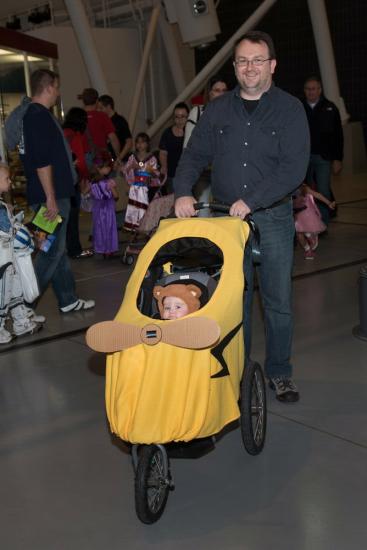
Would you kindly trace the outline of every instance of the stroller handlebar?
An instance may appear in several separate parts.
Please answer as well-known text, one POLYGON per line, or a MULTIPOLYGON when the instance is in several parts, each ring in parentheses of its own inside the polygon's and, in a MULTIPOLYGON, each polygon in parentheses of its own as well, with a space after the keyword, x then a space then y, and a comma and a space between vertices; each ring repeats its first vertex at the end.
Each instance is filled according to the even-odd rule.
MULTIPOLYGON (((247 222, 250 228, 252 236, 251 242, 252 250, 252 256, 254 264, 260 263, 260 233, 258 228, 253 218, 251 212, 245 217, 244 221, 247 222)), ((230 209, 230 205, 224 204, 225 203, 198 202, 193 205, 195 210, 199 211, 200 210, 208 208, 215 212, 220 212, 225 214, 229 214, 230 209)))
POLYGON ((202 202, 198 202, 193 205, 195 210, 199 211, 200 210, 209 208, 211 210, 215 212, 220 212, 229 214, 230 207, 231 206, 223 203, 202 202))

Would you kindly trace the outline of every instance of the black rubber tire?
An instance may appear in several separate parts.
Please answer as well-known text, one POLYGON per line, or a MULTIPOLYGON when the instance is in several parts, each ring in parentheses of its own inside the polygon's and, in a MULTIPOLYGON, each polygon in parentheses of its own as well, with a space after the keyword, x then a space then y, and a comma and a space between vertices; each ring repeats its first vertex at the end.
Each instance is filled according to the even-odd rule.
POLYGON ((169 486, 164 478, 164 473, 162 469, 162 452, 160 448, 155 445, 142 445, 139 449, 139 460, 135 478, 135 500, 136 514, 141 521, 146 524, 151 524, 157 521, 163 513, 168 499, 169 486))
POLYGON ((130 266, 134 264, 134 256, 130 255, 127 255, 125 259, 125 262, 124 263, 129 266, 130 266))
POLYGON ((267 419, 266 396, 266 392, 264 376, 261 368, 258 363, 249 362, 244 371, 241 384, 241 402, 240 406, 241 412, 241 431, 243 443, 246 450, 250 455, 258 455, 263 449, 265 441, 267 419))

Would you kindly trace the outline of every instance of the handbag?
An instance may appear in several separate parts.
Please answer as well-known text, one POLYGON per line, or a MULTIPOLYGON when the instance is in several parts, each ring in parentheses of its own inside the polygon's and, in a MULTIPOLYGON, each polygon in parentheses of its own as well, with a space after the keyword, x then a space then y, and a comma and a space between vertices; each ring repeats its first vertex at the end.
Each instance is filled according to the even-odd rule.
POLYGON ((15 253, 15 267, 20 279, 21 285, 22 287, 24 300, 29 303, 31 303, 38 298, 40 294, 38 284, 33 265, 32 260, 31 254, 19 254, 15 253))

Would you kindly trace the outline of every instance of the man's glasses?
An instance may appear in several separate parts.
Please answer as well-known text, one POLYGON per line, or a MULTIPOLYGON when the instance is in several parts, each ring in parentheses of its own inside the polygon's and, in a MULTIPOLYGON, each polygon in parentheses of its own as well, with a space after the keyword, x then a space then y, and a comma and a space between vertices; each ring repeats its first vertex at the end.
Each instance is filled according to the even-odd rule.
POLYGON ((251 64, 256 67, 261 67, 267 61, 271 60, 271 58, 264 59, 260 58, 256 58, 252 60, 250 60, 243 58, 241 58, 234 61, 234 64, 238 66, 239 67, 246 67, 250 65, 251 64))

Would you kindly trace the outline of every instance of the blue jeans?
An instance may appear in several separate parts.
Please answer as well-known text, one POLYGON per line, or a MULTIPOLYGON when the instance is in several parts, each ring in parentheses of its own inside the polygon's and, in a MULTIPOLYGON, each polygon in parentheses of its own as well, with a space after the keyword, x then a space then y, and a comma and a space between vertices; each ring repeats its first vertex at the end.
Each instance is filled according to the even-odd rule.
MULTIPOLYGON (((295 230, 293 217, 292 202, 290 201, 273 208, 255 212, 253 217, 260 231, 260 241, 261 263, 256 267, 264 314, 266 349, 266 355, 264 367, 265 373, 268 378, 281 376, 288 377, 292 376, 292 367, 290 361, 293 331, 292 298, 292 283, 291 278, 293 265, 294 237, 295 230)), ((247 246, 245 252, 244 270, 247 283, 247 289, 245 293, 244 314, 244 328, 246 357, 250 359, 251 347, 251 316, 253 297, 254 269, 251 253, 251 241, 247 246)))
MULTIPOLYGON (((63 220, 56 232, 56 238, 48 252, 38 251, 34 266, 39 285, 40 293, 44 293, 50 281, 57 298, 59 307, 64 307, 73 303, 78 299, 75 292, 75 281, 66 252, 66 237, 67 227, 70 210, 70 198, 57 199, 57 204, 59 208, 59 212, 63 220)), ((41 205, 32 205, 32 210, 37 211, 41 205)))
MULTIPOLYGON (((326 197, 327 199, 332 200, 331 185, 331 161, 323 159, 319 154, 311 154, 306 177, 307 184, 315 183, 317 191, 326 197)), ((330 219, 330 211, 326 204, 320 201, 317 201, 317 205, 320 211, 323 223, 328 226, 330 219)))

